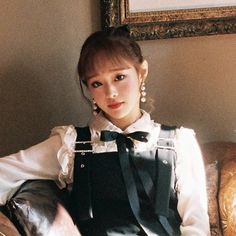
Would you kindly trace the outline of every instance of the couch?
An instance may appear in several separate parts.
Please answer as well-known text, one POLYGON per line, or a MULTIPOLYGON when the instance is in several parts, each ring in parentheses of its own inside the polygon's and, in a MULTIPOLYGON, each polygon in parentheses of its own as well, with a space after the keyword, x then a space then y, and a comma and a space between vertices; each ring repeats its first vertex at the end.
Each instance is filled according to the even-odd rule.
POLYGON ((236 143, 228 142, 212 142, 210 143, 206 143, 201 146, 206 168, 207 181, 208 201, 208 207, 211 230, 211 235, 216 236, 214 235, 235 236, 236 234, 236 143))
MULTIPOLYGON (((0 236, 57 236, 61 235, 80 236, 79 232, 74 224, 67 210, 69 206, 67 200, 67 192, 58 189, 54 182, 46 180, 35 180, 33 181, 28 181, 24 184, 7 204, 1 208, 0 215, 0 236)), ((203 155, 206 169, 209 213, 211 231, 211 235, 215 236, 217 235, 232 236, 236 235, 236 143, 228 142, 212 142, 201 145, 203 155)))

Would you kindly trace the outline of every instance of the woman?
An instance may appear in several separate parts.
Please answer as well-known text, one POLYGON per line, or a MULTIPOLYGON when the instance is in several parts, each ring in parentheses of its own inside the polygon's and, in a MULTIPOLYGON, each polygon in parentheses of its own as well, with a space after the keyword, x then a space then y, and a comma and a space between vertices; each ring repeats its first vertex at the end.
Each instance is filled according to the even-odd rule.
POLYGON ((148 72, 148 64, 142 55, 139 45, 129 37, 129 33, 125 27, 118 27, 96 32, 85 41, 81 51, 78 70, 82 91, 84 84, 89 92, 93 105, 94 114, 88 124, 88 129, 71 126, 54 127, 51 135, 47 140, 28 149, 0 159, 0 205, 5 203, 26 179, 54 179, 60 187, 71 189, 71 199, 74 218, 81 231, 82 235, 143 235, 210 235, 207 211, 207 201, 203 160, 193 131, 185 128, 174 129, 162 126, 151 119, 149 114, 140 108, 140 100, 145 102, 146 98, 145 83, 148 72), (161 132, 174 134, 168 138, 174 147, 165 147, 166 143, 162 143, 161 132), (165 159, 165 152, 172 149, 169 160, 165 159), (166 165, 170 167, 168 173, 163 171, 166 165), (162 163, 158 161, 163 152, 162 163))

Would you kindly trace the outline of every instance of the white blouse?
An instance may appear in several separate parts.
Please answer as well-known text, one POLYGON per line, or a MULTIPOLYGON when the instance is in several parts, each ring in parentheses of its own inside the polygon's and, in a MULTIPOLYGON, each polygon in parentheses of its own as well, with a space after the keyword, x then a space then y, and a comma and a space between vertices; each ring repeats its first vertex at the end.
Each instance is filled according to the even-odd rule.
MULTIPOLYGON (((56 127, 52 130, 51 135, 48 139, 36 145, 8 156, 0 158, 0 205, 5 204, 7 200, 11 198, 23 182, 30 179, 54 179, 60 188, 70 185, 73 181, 74 151, 77 134, 73 125, 69 126, 64 126, 56 127)), ((182 220, 181 229, 181 235, 188 236, 205 236, 210 235, 209 222, 207 211, 207 199, 205 173, 203 161, 200 149, 196 140, 194 131, 182 127, 177 130, 175 144, 177 153, 176 170, 176 189, 178 196, 178 210, 182 220)), ((156 147, 160 129, 160 124, 156 123, 151 119, 149 114, 144 111, 142 117, 123 131, 115 126, 104 117, 102 113, 92 118, 89 124, 93 145, 92 145, 94 153, 109 152, 118 150, 115 141, 105 142, 100 141, 100 134, 101 130, 107 130, 116 131, 122 133, 130 133, 136 131, 142 131, 149 132, 150 137, 147 143, 141 142, 134 140, 134 146, 137 151, 143 151, 153 149, 156 147)))

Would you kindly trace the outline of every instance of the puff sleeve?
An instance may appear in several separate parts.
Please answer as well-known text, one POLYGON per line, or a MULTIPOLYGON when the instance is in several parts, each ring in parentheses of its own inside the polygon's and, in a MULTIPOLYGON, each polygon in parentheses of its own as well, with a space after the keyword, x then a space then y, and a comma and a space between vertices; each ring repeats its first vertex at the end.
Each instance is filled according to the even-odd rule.
POLYGON ((10 199, 17 190, 26 180, 33 179, 46 179, 55 180, 61 189, 68 183, 72 182, 73 164, 74 155, 73 152, 74 145, 76 138, 76 132, 73 126, 61 126, 53 129, 50 137, 44 141, 25 150, 22 150, 17 153, 4 157, 0 157, 0 205, 5 204, 8 199, 10 199))

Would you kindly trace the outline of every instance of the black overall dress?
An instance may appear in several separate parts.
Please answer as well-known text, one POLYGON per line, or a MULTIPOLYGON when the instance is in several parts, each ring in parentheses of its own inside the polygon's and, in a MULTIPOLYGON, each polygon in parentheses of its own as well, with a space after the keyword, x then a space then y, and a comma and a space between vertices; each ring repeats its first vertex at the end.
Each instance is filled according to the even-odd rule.
MULTIPOLYGON (((138 214, 135 208, 137 206, 132 206, 129 194, 130 188, 126 184, 130 185, 129 180, 125 180, 119 159, 118 152, 100 153, 93 153, 90 151, 92 148, 89 141, 90 137, 89 129, 87 128, 77 128, 78 136, 77 153, 75 158, 74 175, 74 182, 71 196, 72 198, 72 210, 75 222, 77 224, 82 236, 111 236, 128 235, 133 236, 138 235, 142 236, 151 235, 159 235, 164 236, 171 235, 175 236, 180 235, 179 229, 180 219, 176 209, 177 207, 176 195, 170 190, 169 201, 163 201, 168 203, 168 223, 173 233, 168 233, 163 224, 159 221, 159 217, 155 213, 155 199, 153 204, 143 188, 142 179, 135 170, 138 165, 145 166, 149 171, 155 183, 156 173, 156 162, 148 162, 146 157, 144 162, 142 161, 136 165, 131 163, 132 172, 134 170, 134 177, 138 195, 138 214), (148 234, 141 225, 139 219, 144 220, 144 225, 147 222, 146 228, 151 228, 148 234), (154 227, 151 222, 155 221, 154 227)), ((155 160, 156 151, 152 152, 144 153, 143 156, 154 155, 155 160)), ((156 188, 151 190, 155 192, 156 188)))

